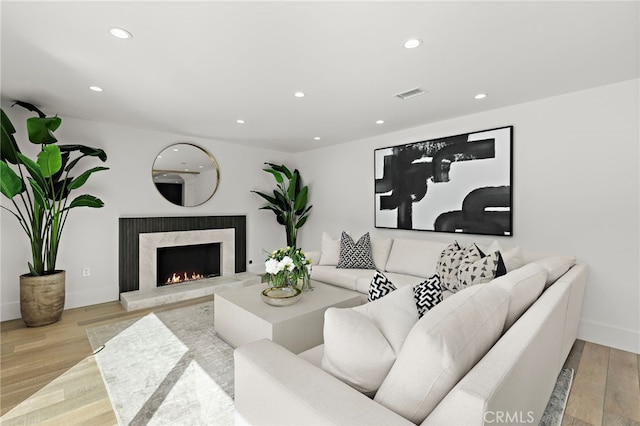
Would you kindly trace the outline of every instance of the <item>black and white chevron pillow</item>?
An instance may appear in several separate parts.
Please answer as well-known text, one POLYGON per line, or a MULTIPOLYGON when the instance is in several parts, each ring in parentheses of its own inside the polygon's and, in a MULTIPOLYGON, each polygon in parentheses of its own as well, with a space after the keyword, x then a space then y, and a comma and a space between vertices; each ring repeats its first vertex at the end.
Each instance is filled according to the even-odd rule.
POLYGON ((435 274, 413 288, 416 305, 420 318, 429 310, 431 309, 443 300, 443 296, 439 274, 435 274))
POLYGON ((376 269, 376 267, 373 260, 370 237, 368 232, 363 235, 357 242, 354 242, 352 238, 346 232, 342 232, 340 244, 340 250, 337 268, 346 269, 376 269))
POLYGON ((369 288, 368 301, 369 302, 379 299, 397 289, 393 283, 380 271, 376 271, 369 288))

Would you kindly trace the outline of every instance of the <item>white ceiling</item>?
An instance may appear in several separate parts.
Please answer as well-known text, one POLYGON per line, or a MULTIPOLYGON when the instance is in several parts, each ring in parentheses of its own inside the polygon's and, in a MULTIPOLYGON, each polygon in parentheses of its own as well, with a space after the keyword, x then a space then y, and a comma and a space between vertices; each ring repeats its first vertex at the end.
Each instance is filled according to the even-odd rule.
POLYGON ((639 1, 537 2, 441 2, 421 1, 355 2, 281 2, 147 1, 23 2, 2 0, 1 7, 1 93, 4 102, 18 99, 34 103, 48 113, 214 139, 251 146, 296 152, 337 144, 451 118, 639 77, 639 1), (130 40, 115 39, 107 32, 110 26, 122 26, 134 35, 130 40), (393 95, 419 86, 428 94, 402 101, 393 95), (423 39, 423 46, 409 51, 401 44, 411 36, 423 39), (88 85, 102 86, 103 93, 89 92, 88 85), (474 100, 475 93, 489 93, 483 101, 474 100), (299 100, 292 94, 301 90, 307 95, 299 100))

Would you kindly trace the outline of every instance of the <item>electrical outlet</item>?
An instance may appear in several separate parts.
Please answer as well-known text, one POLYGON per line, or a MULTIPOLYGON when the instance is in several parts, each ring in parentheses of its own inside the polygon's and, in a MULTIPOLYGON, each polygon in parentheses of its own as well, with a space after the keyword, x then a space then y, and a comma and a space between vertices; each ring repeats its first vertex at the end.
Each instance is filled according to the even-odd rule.
POLYGON ((82 270, 82 275, 83 277, 87 277, 91 275, 91 272, 90 267, 85 266, 82 270))

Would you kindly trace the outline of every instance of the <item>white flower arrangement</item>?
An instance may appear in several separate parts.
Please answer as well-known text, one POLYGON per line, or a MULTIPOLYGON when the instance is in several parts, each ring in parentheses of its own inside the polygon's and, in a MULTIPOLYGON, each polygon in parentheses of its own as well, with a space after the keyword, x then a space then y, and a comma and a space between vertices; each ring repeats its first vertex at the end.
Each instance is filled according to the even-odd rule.
POLYGON ((300 279, 308 281, 310 276, 312 259, 307 259, 302 249, 288 246, 286 248, 273 251, 265 261, 265 266, 268 282, 275 287, 281 287, 289 285, 296 285, 300 279))

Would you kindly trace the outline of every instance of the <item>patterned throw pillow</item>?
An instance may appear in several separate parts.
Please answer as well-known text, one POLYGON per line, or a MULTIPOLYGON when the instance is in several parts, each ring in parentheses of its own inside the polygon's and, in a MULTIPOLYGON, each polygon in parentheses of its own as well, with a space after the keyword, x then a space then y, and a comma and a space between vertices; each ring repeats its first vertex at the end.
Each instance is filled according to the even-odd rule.
POLYGON ((373 260, 369 232, 365 233, 356 243, 347 233, 342 232, 340 244, 340 250, 337 268, 344 269, 376 269, 376 267, 373 260))
POLYGON ((394 284, 380 271, 376 271, 369 288, 368 301, 369 302, 379 299, 397 289, 394 284))
POLYGON ((442 288, 451 291, 455 291, 457 284, 457 274, 460 263, 465 253, 464 249, 460 247, 457 241, 455 241, 445 248, 441 253, 436 267, 436 271, 440 278, 440 283, 442 288))
POLYGON ((420 318, 427 312, 443 300, 443 296, 439 274, 435 274, 423 282, 417 285, 413 288, 416 305, 420 318))
POLYGON ((497 251, 488 255, 472 261, 466 262, 463 261, 460 266, 458 272, 458 281, 460 289, 474 285, 488 282, 496 277, 496 272, 501 261, 501 255, 499 251, 497 251))

